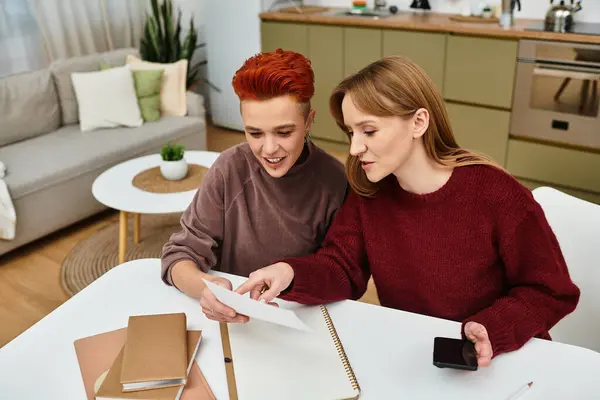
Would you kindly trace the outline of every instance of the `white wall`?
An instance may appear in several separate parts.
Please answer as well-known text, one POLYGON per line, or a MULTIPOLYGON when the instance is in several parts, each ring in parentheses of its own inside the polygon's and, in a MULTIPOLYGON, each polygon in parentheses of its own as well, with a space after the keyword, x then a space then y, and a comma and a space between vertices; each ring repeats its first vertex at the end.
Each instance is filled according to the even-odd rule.
MULTIPOLYGON (((515 11, 515 17, 520 18, 543 19, 549 7, 549 0, 521 0, 522 12, 515 11)), ((460 13, 462 6, 466 3, 474 7, 483 2, 480 0, 429 0, 432 11, 448 13, 460 13)), ((576 20, 586 22, 600 22, 600 1, 596 0, 581 1, 583 9, 576 14, 576 20)), ((347 7, 351 6, 352 0, 304 0, 304 4, 309 5, 319 5, 337 7, 347 7)), ((410 0, 387 0, 388 6, 392 5, 396 5, 399 10, 411 10, 409 7, 412 1, 410 0)), ((500 7, 501 0, 488 0, 489 5, 500 7)), ((369 6, 373 6, 374 0, 366 0, 369 6)), ((559 1, 555 0, 555 5, 559 1)))

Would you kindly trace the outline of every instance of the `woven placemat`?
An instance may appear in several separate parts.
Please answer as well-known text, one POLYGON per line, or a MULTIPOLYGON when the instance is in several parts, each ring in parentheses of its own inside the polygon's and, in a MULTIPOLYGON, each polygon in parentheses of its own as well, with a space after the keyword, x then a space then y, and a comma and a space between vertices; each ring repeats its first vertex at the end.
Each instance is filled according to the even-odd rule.
POLYGON ((188 164, 188 171, 186 177, 180 180, 172 181, 165 179, 160 172, 160 167, 156 167, 140 172, 133 178, 132 183, 134 186, 142 190, 155 193, 174 193, 187 191, 196 189, 199 187, 202 180, 208 170, 206 167, 195 164, 188 164))
MULTIPOLYGON (((119 264, 118 258, 119 221, 118 218, 89 237, 79 242, 69 253, 62 262, 60 270, 60 282, 63 289, 69 296, 73 296, 108 271, 119 264)), ((180 221, 181 213, 176 214, 156 215, 141 215, 140 243, 136 244, 133 241, 133 218, 129 218, 128 237, 125 261, 144 258, 160 258, 162 253, 162 247, 169 239, 172 234, 181 230, 180 221)), ((156 279, 161 279, 157 274, 156 279)))

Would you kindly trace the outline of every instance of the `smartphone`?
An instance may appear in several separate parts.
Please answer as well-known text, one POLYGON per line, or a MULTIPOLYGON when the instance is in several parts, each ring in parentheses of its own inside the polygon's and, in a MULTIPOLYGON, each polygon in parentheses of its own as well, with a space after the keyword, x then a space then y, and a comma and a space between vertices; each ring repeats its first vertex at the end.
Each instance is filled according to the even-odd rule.
POLYGON ((467 340, 439 337, 434 337, 433 364, 440 368, 451 368, 464 370, 475 371, 478 369, 477 354, 473 343, 467 340))

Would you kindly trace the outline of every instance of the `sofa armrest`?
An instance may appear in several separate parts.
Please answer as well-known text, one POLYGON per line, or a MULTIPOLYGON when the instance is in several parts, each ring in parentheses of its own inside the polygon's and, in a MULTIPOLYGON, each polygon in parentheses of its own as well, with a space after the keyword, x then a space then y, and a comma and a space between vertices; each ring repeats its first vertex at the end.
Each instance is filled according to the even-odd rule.
POLYGON ((205 114, 204 97, 196 92, 186 91, 187 114, 185 115, 189 116, 205 118, 205 114))

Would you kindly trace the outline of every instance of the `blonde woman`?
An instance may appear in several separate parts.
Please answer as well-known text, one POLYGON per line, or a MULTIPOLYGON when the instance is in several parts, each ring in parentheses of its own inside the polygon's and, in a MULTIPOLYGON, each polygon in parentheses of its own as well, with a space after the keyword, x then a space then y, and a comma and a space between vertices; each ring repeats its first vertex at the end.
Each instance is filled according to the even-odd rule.
POLYGON ((541 209, 528 190, 488 158, 463 149, 456 143, 442 99, 429 77, 414 63, 399 57, 389 57, 376 62, 340 83, 331 96, 331 111, 339 126, 348 133, 351 143, 346 172, 352 190, 332 225, 321 249, 312 255, 285 259, 250 274, 249 280, 236 290, 240 293, 251 292, 251 296, 269 301, 276 297, 307 304, 324 303, 344 299, 358 299, 365 291, 372 275, 382 306, 462 322, 462 336, 475 342, 479 366, 487 366, 495 355, 518 349, 532 337, 550 339, 548 330, 575 309, 581 293, 571 280, 557 241, 541 209), (261 295, 259 290, 266 284, 270 289, 261 295))

